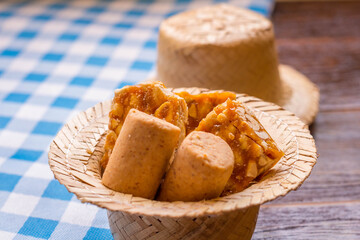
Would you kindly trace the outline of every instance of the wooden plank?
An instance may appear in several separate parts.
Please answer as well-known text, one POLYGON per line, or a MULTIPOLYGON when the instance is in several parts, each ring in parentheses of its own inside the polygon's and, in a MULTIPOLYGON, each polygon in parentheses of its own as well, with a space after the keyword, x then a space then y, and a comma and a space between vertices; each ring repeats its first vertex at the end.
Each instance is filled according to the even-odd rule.
POLYGON ((285 3, 276 4, 274 13, 272 19, 274 23, 276 35, 279 39, 287 38, 298 39, 296 38, 330 37, 360 37, 360 29, 359 25, 360 19, 359 8, 360 10, 360 1, 340 1, 336 2, 285 3))
POLYGON ((294 191, 282 198, 266 204, 261 207, 257 225, 253 239, 360 239, 360 163, 360 109, 360 25, 355 23, 360 23, 360 2, 334 2, 328 3, 311 2, 307 3, 278 3, 273 17, 280 62, 292 65, 306 75, 319 86, 321 93, 320 112, 315 122, 310 129, 315 138, 319 155, 318 162, 311 175, 298 191, 294 191))
POLYGON ((261 207, 256 228, 252 239, 327 239, 360 239, 360 201, 352 203, 325 205, 317 204, 319 205, 289 206, 265 206, 261 207))
POLYGON ((280 62, 293 66, 307 76, 318 85, 321 94, 320 99, 320 110, 325 111, 360 109, 360 82, 359 78, 360 74, 360 37, 358 38, 318 38, 308 39, 304 38, 298 39, 278 39, 277 44, 279 51, 279 56, 280 62))
POLYGON ((318 2, 300 3, 285 3, 277 4, 273 18, 280 62, 291 65, 306 75, 319 86, 321 92, 320 105, 320 110, 324 111, 345 110, 360 110, 360 99, 358 96, 360 92, 360 83, 359 79, 360 73, 360 25, 354 23, 360 23, 360 1, 357 2, 336 2, 322 3, 318 2))
POLYGON ((323 202, 350 201, 360 200, 360 172, 345 173, 333 172, 320 172, 315 170, 311 175, 297 191, 291 192, 284 197, 268 203, 269 205, 276 204, 310 203, 323 202))

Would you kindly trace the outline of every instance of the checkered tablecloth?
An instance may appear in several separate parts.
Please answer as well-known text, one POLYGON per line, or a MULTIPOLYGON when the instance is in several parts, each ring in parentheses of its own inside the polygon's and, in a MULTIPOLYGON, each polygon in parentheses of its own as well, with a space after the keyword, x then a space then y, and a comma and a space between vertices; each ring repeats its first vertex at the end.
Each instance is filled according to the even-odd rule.
MULTIPOLYGON (((125 2, 105 1, 32 1, 0 2, 0 239, 112 239, 105 210, 89 204, 82 204, 57 181, 53 177, 48 165, 47 152, 50 143, 63 124, 78 112, 112 97, 114 89, 141 81, 153 74, 156 57, 156 45, 158 25, 165 18, 180 11, 219 2, 220 1, 180 1, 130 1, 125 2)), ((266 15, 270 12, 273 4, 271 0, 240 0, 230 2, 235 5, 247 7, 266 15)))

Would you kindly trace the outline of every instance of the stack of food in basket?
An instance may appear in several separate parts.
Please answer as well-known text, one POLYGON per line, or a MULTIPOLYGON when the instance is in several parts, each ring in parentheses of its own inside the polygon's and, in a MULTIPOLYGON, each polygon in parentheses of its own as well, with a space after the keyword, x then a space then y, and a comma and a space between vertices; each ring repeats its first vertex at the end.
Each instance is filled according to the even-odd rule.
POLYGON ((101 166, 104 171, 102 179, 103 184, 116 191, 131 194, 135 196, 164 201, 197 201, 205 199, 210 199, 238 192, 246 188, 256 178, 267 171, 280 160, 283 154, 274 141, 250 110, 237 100, 235 93, 218 91, 193 95, 186 92, 174 93, 169 90, 160 82, 150 82, 132 86, 128 86, 116 91, 109 117, 109 129, 105 144, 105 153, 101 161, 101 166))

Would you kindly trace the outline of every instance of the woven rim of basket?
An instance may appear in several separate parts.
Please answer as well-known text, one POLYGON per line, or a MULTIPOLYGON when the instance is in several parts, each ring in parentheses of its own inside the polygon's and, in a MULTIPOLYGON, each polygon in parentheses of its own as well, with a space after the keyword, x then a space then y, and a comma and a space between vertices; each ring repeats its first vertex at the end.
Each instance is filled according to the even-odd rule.
MULTIPOLYGON (((56 179, 83 202, 91 203, 103 208, 114 211, 121 211, 131 214, 164 217, 196 217, 206 215, 216 215, 226 212, 247 208, 251 206, 259 205, 285 195, 290 191, 298 188, 309 175, 316 162, 317 154, 314 140, 305 124, 293 114, 272 103, 265 102, 257 98, 248 96, 244 94, 237 94, 238 99, 247 105, 252 110, 269 133, 286 154, 273 168, 244 191, 224 197, 198 202, 163 202, 141 198, 113 191, 105 187, 101 182, 99 163, 103 153, 102 149, 108 123, 108 115, 112 101, 102 102, 87 110, 78 114, 61 129, 50 145, 49 156, 49 165, 56 179)), ((206 89, 190 88, 186 89, 173 89, 177 92, 185 90, 194 94, 207 91, 206 89)))

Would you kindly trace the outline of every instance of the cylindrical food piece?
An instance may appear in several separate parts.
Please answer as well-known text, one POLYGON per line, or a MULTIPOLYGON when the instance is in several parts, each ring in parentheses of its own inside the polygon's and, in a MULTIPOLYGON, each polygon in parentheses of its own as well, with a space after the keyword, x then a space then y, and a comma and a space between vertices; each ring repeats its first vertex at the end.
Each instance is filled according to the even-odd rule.
POLYGON ((157 200, 166 201, 196 201, 215 198, 219 196, 223 190, 233 170, 234 162, 233 152, 227 143, 219 137, 209 133, 198 131, 194 131, 186 137, 180 146, 173 162, 166 176, 157 200))
POLYGON ((102 183, 106 186, 116 191, 150 199, 154 198, 169 161, 178 141, 180 129, 174 125, 165 121, 134 109, 132 109, 126 118, 122 129, 117 139, 112 153, 102 179, 102 183))

